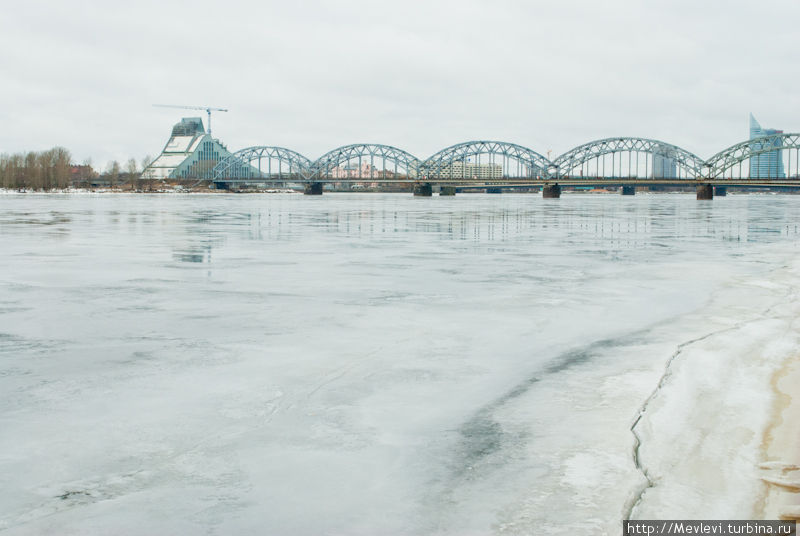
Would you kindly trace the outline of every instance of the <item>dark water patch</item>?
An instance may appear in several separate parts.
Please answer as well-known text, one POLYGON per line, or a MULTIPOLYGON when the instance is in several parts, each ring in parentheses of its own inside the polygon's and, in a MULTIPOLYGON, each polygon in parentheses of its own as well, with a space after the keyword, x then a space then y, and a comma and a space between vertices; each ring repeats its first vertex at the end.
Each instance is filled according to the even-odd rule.
POLYGON ((118 363, 124 365, 139 364, 156 362, 158 358, 154 351, 146 351, 138 350, 130 353, 127 357, 117 360, 118 363))
POLYGON ((249 223, 253 221, 258 221, 258 214, 248 213, 223 212, 213 211, 199 211, 187 217, 187 223, 200 225, 211 224, 227 223, 235 225, 240 225, 244 222, 249 223))
POLYGON ((28 369, 24 369, 17 367, 12 367, 5 369, 0 369, 0 378, 14 377, 27 376, 32 374, 32 371, 28 369))
POLYGON ((83 490, 78 490, 76 491, 67 491, 62 494, 56 496, 56 498, 63 500, 76 499, 90 499, 95 497, 91 492, 83 490))
POLYGON ((114 309, 117 312, 125 312, 142 313, 149 312, 162 311, 163 309, 158 307, 154 307, 149 305, 126 305, 122 306, 119 306, 114 309))
POLYGON ((176 279, 154 278, 133 278, 126 280, 126 283, 137 286, 143 283, 156 284, 161 283, 169 285, 178 283, 182 280, 176 279))
POLYGON ((16 358, 19 354, 28 355, 34 355, 39 356, 43 354, 49 354, 67 345, 66 341, 53 340, 49 339, 30 339, 6 333, 0 333, 0 356, 7 353, 9 357, 16 358))
POLYGON ((192 263, 202 263, 205 261, 206 257, 204 253, 173 253, 173 259, 181 262, 192 263))
POLYGON ((361 305, 376 306, 389 304, 394 302, 407 300, 415 297, 415 294, 404 292, 392 292, 388 293, 384 293, 380 295, 370 297, 365 300, 345 300, 337 302, 346 305, 361 305))
MULTIPOLYGON (((103 297, 108 296, 126 296, 151 295, 162 293, 164 289, 157 287, 152 287, 139 285, 135 286, 117 286, 100 285, 89 288, 93 293, 103 297)), ((76 292, 86 292, 88 288, 76 288, 76 292)))
POLYGON ((572 368, 587 364, 605 354, 612 348, 634 344, 644 339, 643 331, 616 338, 599 340, 583 347, 567 351, 557 356, 538 372, 522 381, 501 396, 481 408, 457 430, 459 436, 455 459, 451 461, 453 479, 474 478, 480 474, 482 468, 499 466, 515 456, 513 446, 525 443, 524 433, 506 430, 494 417, 495 413, 504 406, 529 392, 535 385, 551 376, 562 373, 572 368), (504 450, 509 450, 502 456, 496 455, 504 450))
POLYGON ((29 311, 33 309, 32 307, 14 306, 10 306, 6 307, 0 306, 0 315, 5 314, 22 312, 29 311))
POLYGON ((49 217, 45 216, 36 215, 32 213, 18 213, 10 212, 0 219, 0 224, 4 225, 35 226, 50 226, 71 223, 73 218, 64 214, 55 212, 49 214, 49 217))

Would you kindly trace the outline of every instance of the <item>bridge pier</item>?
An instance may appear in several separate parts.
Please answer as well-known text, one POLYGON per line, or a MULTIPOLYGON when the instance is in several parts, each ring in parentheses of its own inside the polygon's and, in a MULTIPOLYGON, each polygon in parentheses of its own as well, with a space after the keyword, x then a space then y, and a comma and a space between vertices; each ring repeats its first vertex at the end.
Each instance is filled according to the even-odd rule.
POLYGON ((439 194, 441 196, 455 196, 456 194, 456 187, 454 186, 441 186, 439 194))
POLYGON ((621 195, 628 196, 636 195, 635 194, 635 186, 633 185, 623 185, 621 188, 621 195))
POLYGON ((727 196, 727 187, 723 186, 715 186, 714 189, 714 195, 717 196, 727 196))
POLYGON ((696 196, 697 200, 712 200, 714 196, 714 189, 712 185, 708 184, 698 184, 696 189, 697 193, 696 196))
POLYGON ((502 192, 502 188, 496 187, 487 187, 486 189, 486 193, 491 194, 501 194, 502 192))
POLYGON ((433 192, 432 191, 432 185, 429 183, 418 183, 414 185, 413 194, 414 196, 427 197, 431 197, 433 192))
POLYGON ((560 185, 556 183, 557 184, 545 184, 542 188, 542 192, 543 198, 560 198, 561 193, 561 189, 560 185))
POLYGON ((315 182, 313 183, 309 183, 305 185, 304 190, 304 195, 322 195, 323 191, 323 184, 319 182, 315 182))

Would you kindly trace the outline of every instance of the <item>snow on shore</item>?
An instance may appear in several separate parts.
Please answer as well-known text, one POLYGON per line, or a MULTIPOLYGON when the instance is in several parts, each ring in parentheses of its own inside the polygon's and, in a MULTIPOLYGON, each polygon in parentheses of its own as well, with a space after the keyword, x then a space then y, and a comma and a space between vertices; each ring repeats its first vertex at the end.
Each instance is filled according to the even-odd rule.
POLYGON ((770 387, 772 377, 788 357, 796 355, 800 346, 797 318, 800 314, 800 263, 796 263, 771 273, 768 280, 738 282, 739 287, 724 289, 715 308, 717 317, 708 317, 709 334, 682 349, 672 362, 660 388, 649 401, 635 430, 641 441, 639 460, 647 481, 632 510, 632 517, 642 519, 697 518, 716 519, 759 516, 758 500, 764 491, 759 464, 763 463, 762 440, 772 417, 772 408, 776 395, 770 387))

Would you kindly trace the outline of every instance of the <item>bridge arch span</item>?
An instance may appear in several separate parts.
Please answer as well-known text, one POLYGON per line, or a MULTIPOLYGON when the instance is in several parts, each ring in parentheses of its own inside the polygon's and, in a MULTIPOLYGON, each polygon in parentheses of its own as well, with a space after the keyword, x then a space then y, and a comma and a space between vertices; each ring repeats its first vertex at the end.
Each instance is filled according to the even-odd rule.
POLYGON ((215 182, 233 182, 250 179, 293 180, 303 180, 308 176, 312 161, 296 151, 282 147, 272 146, 252 146, 238 151, 223 159, 214 167, 213 174, 215 182))
POLYGON ((750 139, 733 145, 721 151, 707 160, 709 178, 785 178, 787 175, 792 178, 800 178, 800 133, 785 133, 750 139), (752 177, 755 168, 757 175, 752 177))
POLYGON ((628 178, 678 178, 695 179, 703 174, 705 163, 700 157, 678 146, 654 139, 631 137, 616 137, 591 141, 578 146, 557 157, 554 161, 557 177, 605 177, 628 178))
POLYGON ((416 178, 419 170, 420 160, 413 155, 399 148, 387 145, 362 143, 342 146, 325 153, 311 164, 309 176, 312 180, 335 179, 348 180, 395 179, 399 180, 416 178))
POLYGON ((488 180, 506 178, 534 179, 546 176, 548 169, 552 166, 552 162, 544 156, 524 146, 500 141, 478 140, 459 143, 446 148, 431 156, 422 163, 421 173, 430 179, 460 179, 479 178, 488 180))

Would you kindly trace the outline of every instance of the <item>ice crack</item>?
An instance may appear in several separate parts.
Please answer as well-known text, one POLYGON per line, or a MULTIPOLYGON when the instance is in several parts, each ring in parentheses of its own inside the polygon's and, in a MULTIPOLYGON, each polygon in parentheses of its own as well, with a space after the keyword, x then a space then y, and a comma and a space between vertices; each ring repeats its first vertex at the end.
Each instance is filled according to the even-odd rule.
POLYGON ((735 326, 724 330, 712 332, 688 341, 681 343, 667 361, 665 365, 664 371, 656 387, 646 399, 640 407, 630 428, 631 433, 634 437, 634 441, 632 457, 636 469, 645 477, 646 481, 644 485, 637 491, 627 507, 624 519, 629 520, 633 511, 640 502, 645 492, 649 489, 655 486, 655 482, 641 462, 640 451, 642 440, 636 429, 651 403, 658 395, 667 382, 672 373, 672 366, 675 360, 679 357, 686 347, 709 338, 716 334, 735 329, 735 326))
MULTIPOLYGON (((641 462, 640 452, 642 444, 642 439, 636 429, 647 412, 650 405, 658 396, 669 380, 673 372, 672 367, 677 358, 682 354, 687 347, 715 336, 739 329, 754 320, 747 319, 726 328, 717 330, 679 344, 676 350, 666 362, 663 373, 657 385, 640 407, 630 428, 634 441, 632 452, 632 457, 635 467, 644 477, 646 481, 636 492, 627 505, 623 519, 629 520, 642 499, 645 492, 656 486, 656 481, 649 473, 647 468, 641 462)), ((770 314, 778 305, 773 305, 764 310, 757 318, 762 319, 770 314)))

